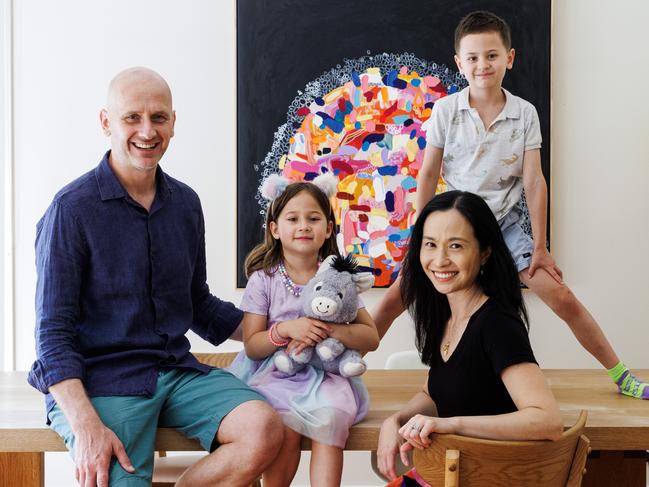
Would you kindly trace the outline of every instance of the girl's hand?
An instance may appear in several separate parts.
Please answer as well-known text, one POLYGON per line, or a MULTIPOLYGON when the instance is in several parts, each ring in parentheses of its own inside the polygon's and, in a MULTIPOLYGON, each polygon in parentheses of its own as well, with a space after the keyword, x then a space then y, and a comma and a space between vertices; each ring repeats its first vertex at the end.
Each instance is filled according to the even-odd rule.
MULTIPOLYGON (((382 424, 379 437, 377 449, 377 465, 381 473, 390 480, 393 480, 397 477, 395 467, 395 458, 400 449, 399 426, 398 422, 395 416, 390 416, 382 424)), ((405 465, 408 465, 406 457, 405 465)))
POLYGON ((282 337, 289 338, 303 342, 308 346, 314 346, 321 341, 328 337, 333 330, 328 324, 315 319, 304 317, 298 319, 282 322, 277 325, 277 330, 282 337))
POLYGON ((404 443, 400 449, 402 458, 403 459, 407 451, 413 448, 424 449, 429 446, 431 442, 430 437, 432 433, 454 433, 455 429, 452 423, 452 418, 443 418, 420 415, 419 414, 414 416, 399 429, 399 434, 410 446, 406 447, 404 443))
POLYGON ((301 352, 309 346, 305 343, 297 340, 291 340, 287 347, 287 348, 286 352, 290 354, 292 351, 296 354, 302 353, 301 352))

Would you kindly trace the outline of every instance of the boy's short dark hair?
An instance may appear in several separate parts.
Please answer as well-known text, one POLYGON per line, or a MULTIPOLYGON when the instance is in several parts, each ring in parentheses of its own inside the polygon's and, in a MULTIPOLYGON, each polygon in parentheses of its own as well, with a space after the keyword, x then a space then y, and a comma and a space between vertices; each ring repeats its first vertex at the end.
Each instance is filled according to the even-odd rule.
POLYGON ((467 35, 471 34, 489 32, 495 32, 499 34, 506 50, 511 49, 511 34, 509 26, 503 19, 488 11, 474 11, 462 18, 455 30, 454 43, 456 53, 459 52, 460 40, 467 35))

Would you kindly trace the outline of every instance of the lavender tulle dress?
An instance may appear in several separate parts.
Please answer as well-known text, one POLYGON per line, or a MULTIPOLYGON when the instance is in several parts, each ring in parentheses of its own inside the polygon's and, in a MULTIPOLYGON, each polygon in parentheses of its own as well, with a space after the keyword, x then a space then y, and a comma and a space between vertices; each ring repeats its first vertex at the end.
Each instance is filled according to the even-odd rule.
MULTIPOLYGON (((235 375, 262 394, 279 413, 287 426, 301 434, 322 443, 343 448, 347 439, 350 427, 365 417, 369 406, 369 398, 367 390, 360 377, 348 379, 308 365, 293 376, 287 377, 276 369, 273 363, 272 355, 261 361, 250 360, 242 350, 228 369, 235 375)), ((303 315, 301 311, 300 300, 286 289, 277 270, 270 277, 263 271, 256 271, 249 279, 240 307, 245 312, 267 316, 267 327, 277 322, 295 319, 303 315)), ((364 306, 359 298, 359 309, 364 306)))

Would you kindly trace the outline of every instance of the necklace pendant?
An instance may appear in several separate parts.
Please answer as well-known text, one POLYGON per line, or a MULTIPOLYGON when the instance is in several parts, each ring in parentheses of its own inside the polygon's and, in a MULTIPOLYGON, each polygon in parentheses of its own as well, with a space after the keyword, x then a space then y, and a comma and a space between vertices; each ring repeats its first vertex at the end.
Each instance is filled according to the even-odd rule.
POLYGON ((442 348, 442 351, 445 357, 447 356, 450 346, 450 342, 448 342, 444 344, 442 348))

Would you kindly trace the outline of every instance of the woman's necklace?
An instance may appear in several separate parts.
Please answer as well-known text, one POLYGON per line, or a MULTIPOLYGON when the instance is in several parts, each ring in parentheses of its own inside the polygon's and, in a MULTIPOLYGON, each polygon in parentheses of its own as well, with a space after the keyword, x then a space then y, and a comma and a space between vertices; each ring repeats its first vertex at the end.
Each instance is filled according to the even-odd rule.
POLYGON ((481 298, 476 305, 472 308, 470 313, 461 320, 449 322, 449 331, 448 338, 446 342, 442 344, 442 352, 445 359, 447 358, 451 343, 454 339, 455 331, 456 324, 464 322, 467 323, 478 308, 482 305, 484 301, 481 298))
POLYGON ((443 344, 442 348, 442 352, 444 356, 444 358, 447 358, 451 343, 453 339, 454 335, 455 322, 451 323, 449 323, 449 334, 447 342, 443 344))
POLYGON ((279 265, 279 271, 281 279, 285 287, 290 293, 296 297, 299 297, 301 293, 301 289, 297 286, 288 274, 285 267, 283 261, 279 265))
POLYGON ((443 343, 442 351, 445 358, 447 357, 450 346, 450 341, 447 341, 444 345, 443 343))

